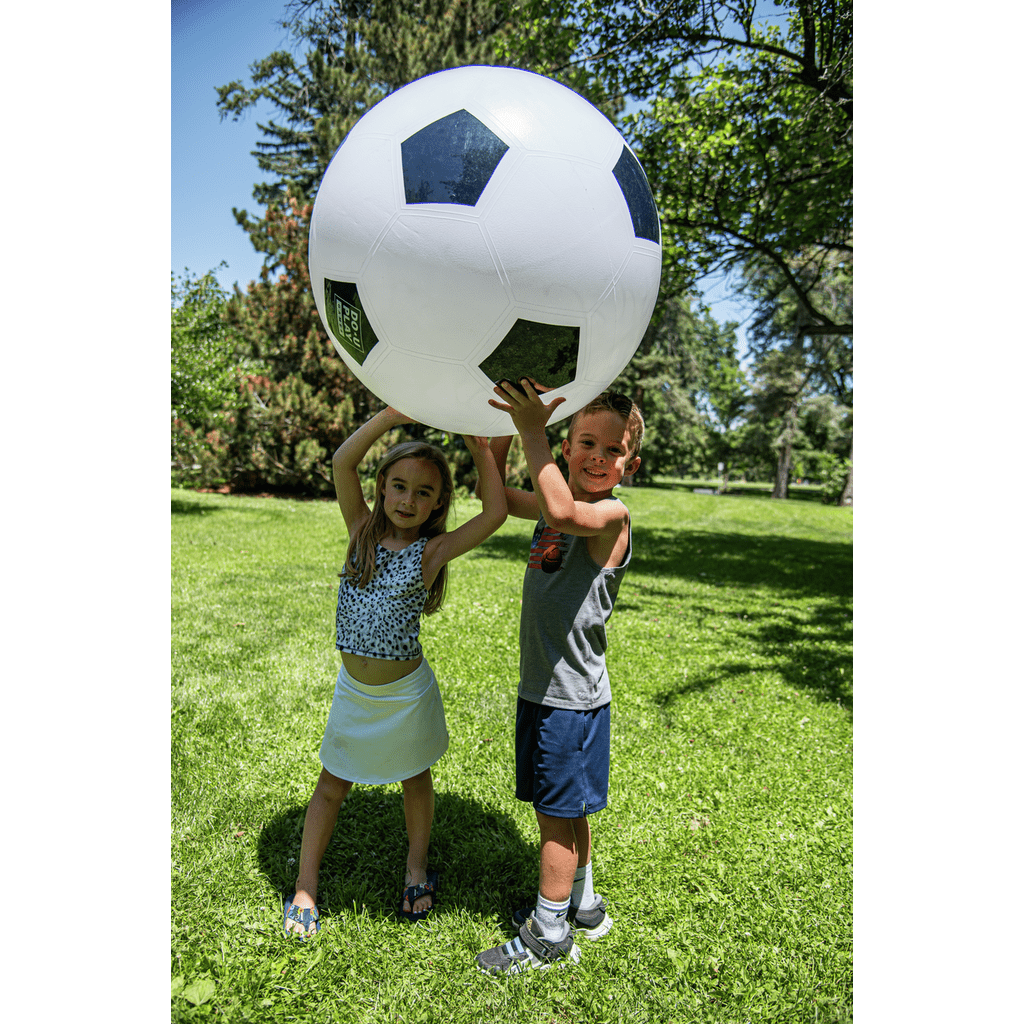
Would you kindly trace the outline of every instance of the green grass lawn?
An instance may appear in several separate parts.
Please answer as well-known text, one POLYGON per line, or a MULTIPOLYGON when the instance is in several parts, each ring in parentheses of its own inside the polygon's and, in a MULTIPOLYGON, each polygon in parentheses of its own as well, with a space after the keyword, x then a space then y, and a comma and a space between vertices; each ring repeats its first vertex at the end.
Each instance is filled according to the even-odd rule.
MULTIPOLYGON (((619 491, 634 515, 634 557, 609 626, 612 687, 612 761, 609 807, 593 817, 595 883, 616 923, 607 937, 584 945, 579 965, 503 979, 485 978, 473 964, 477 951, 513 936, 510 913, 536 896, 538 843, 533 809, 513 799, 513 739, 520 588, 532 524, 512 519, 486 544, 453 564, 448 601, 440 613, 424 620, 423 643, 443 692, 452 745, 435 769, 436 809, 430 864, 442 873, 439 907, 429 920, 411 927, 394 919, 406 848, 400 785, 354 788, 342 811, 321 871, 322 932, 313 944, 288 943, 281 933, 281 900, 294 885, 304 811, 320 767, 317 755, 339 661, 333 635, 337 574, 347 538, 336 504, 172 491, 172 1019, 176 1021, 455 1022, 844 1022, 852 1020, 852 510, 749 494, 713 496, 667 485, 619 491)), ((459 522, 474 513, 468 500, 457 505, 459 522)))

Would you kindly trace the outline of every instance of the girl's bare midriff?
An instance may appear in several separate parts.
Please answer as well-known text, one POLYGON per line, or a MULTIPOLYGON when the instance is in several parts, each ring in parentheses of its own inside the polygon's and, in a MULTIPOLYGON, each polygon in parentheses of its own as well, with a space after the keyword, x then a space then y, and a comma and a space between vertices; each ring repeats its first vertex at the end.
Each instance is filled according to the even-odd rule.
POLYGON ((391 683, 412 673, 422 664, 422 656, 414 659, 399 661, 388 659, 378 659, 341 651, 343 663, 349 675, 365 685, 382 685, 391 683))

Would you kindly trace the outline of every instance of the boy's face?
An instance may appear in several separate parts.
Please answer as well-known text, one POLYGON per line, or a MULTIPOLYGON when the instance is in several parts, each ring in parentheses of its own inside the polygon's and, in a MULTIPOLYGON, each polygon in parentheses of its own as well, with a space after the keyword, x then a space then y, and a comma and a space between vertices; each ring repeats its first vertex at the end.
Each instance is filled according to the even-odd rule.
POLYGON ((610 495, 614 487, 622 481, 623 477, 635 473, 640 464, 640 456, 629 457, 630 439, 625 418, 610 410, 597 410, 581 417, 571 438, 562 441, 562 451, 568 465, 570 488, 578 499, 593 501, 610 495))

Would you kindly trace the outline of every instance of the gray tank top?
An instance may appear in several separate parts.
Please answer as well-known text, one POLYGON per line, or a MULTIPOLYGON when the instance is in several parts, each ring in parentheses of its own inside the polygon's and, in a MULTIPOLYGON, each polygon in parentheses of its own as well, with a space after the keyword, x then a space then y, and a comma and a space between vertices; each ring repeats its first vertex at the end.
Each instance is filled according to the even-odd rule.
POLYGON ((611 690, 605 659, 607 646, 606 623, 611 615, 618 590, 632 555, 631 527, 625 556, 618 567, 603 568, 594 561, 587 550, 587 538, 559 533, 547 526, 542 516, 534 531, 529 560, 524 577, 520 633, 520 673, 519 696, 534 703, 576 710, 589 710, 611 702, 611 690))

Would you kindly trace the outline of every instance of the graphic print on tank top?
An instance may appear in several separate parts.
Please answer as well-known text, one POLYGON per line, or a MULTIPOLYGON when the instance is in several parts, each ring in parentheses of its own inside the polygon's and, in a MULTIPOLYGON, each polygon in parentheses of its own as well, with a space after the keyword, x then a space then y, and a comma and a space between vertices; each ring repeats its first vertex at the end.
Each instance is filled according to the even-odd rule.
POLYGON ((528 568, 533 569, 539 568, 546 573, 553 573, 561 570, 563 566, 563 559, 571 538, 545 525, 539 532, 535 531, 531 548, 528 568))

